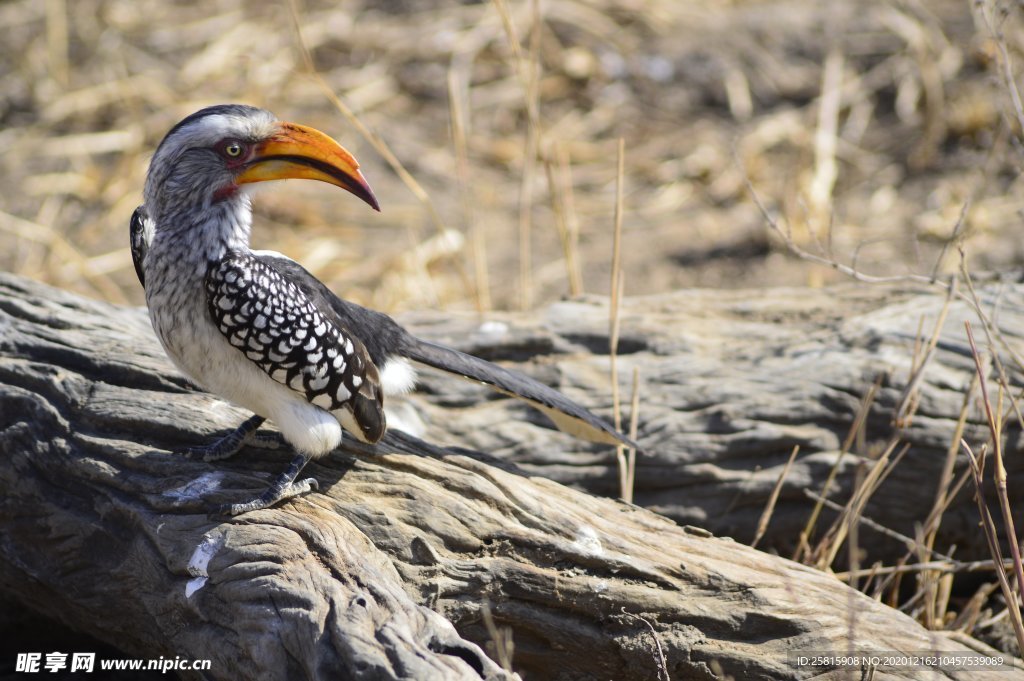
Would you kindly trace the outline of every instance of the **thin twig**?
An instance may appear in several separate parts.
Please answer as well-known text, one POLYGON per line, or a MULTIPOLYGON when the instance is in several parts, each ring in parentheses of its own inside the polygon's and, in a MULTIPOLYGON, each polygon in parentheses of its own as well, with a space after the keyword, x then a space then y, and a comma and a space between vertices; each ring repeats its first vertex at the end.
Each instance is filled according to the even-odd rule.
POLYGON ((542 26, 540 0, 531 0, 531 23, 530 46, 528 57, 524 57, 510 12, 504 0, 493 0, 502 23, 513 57, 514 66, 523 90, 527 120, 527 128, 524 144, 524 155, 519 197, 519 309, 526 310, 532 306, 533 296, 532 265, 532 229, 533 187, 537 160, 540 150, 541 131, 539 98, 540 80, 540 46, 542 26))
POLYGON ((570 154, 564 145, 558 145, 558 159, 560 170, 560 178, 569 244, 568 250, 569 260, 570 292, 574 295, 582 295, 584 291, 582 256, 579 247, 580 223, 575 204, 575 194, 571 160, 570 154))
MULTIPOLYGON (((621 268, 621 236, 623 213, 624 145, 624 140, 620 138, 618 144, 616 194, 610 292, 609 348, 610 376, 613 404, 613 416, 615 429, 621 431, 620 393, 618 383, 618 374, 617 355, 620 327, 620 307, 624 284, 624 278, 621 268)), ((620 482, 620 497, 625 498, 627 493, 628 467, 624 445, 617 445, 616 452, 620 482)))
POLYGON ((659 681, 670 681, 667 664, 663 649, 656 631, 651 623, 644 617, 630 613, 623 606, 620 611, 626 616, 632 619, 638 620, 645 624, 649 631, 656 647, 657 656, 655 659, 658 669, 658 677, 659 681))
POLYGON ((1003 461, 1002 442, 1002 419, 997 417, 993 410, 988 394, 981 358, 974 340, 970 322, 966 321, 965 326, 968 339, 979 377, 979 383, 986 415, 993 441, 994 469, 995 480, 1002 507, 1003 514, 1011 550, 1016 560, 1015 565, 1015 572, 1018 586, 1024 586, 1024 569, 1021 564, 1020 551, 1007 492, 1007 473, 1003 461))
POLYGON ((910 443, 905 443, 890 463, 890 458, 899 442, 898 437, 892 437, 883 453, 869 470, 862 484, 858 486, 841 516, 834 525, 835 530, 830 539, 823 540, 818 565, 822 569, 832 564, 844 542, 844 538, 850 528, 854 526, 862 516, 864 509, 870 498, 910 449, 910 443))
POLYGON ((544 159, 544 164, 555 221, 564 257, 570 296, 575 297, 583 294, 582 279, 579 269, 577 246, 578 237, 572 229, 568 212, 568 196, 571 192, 571 187, 567 187, 566 177, 568 161, 564 149, 560 149, 555 155, 548 153, 544 159), (556 157, 560 167, 556 169, 552 156, 556 157))
POLYGON ((971 204, 970 198, 963 203, 960 213, 949 238, 944 241, 939 254, 936 258, 931 275, 932 281, 938 281, 938 271, 948 251, 950 245, 957 242, 961 239, 964 227, 966 223, 966 217, 971 204))
MULTIPOLYGON (((822 487, 820 494, 820 498, 826 498, 838 474, 839 468, 846 455, 849 451, 857 432, 862 428, 881 383, 882 376, 880 375, 864 397, 849 431, 822 487)), ((811 513, 798 541, 798 546, 792 560, 800 560, 802 555, 807 555, 805 549, 809 549, 809 542, 820 515, 823 503, 819 502, 815 506, 811 513)))
POLYGON ((470 253, 473 275, 473 288, 477 311, 482 314, 492 308, 487 260, 486 241, 483 237, 481 226, 475 218, 474 202, 471 198, 473 191, 470 172, 468 150, 468 140, 469 114, 465 102, 469 95, 462 94, 467 86, 461 74, 453 65, 448 72, 449 105, 453 145, 456 159, 456 171, 459 182, 459 194, 463 220, 462 229, 468 236, 471 245, 470 253))
MULTIPOLYGON (((861 514, 857 521, 876 531, 899 541, 910 547, 923 549, 931 555, 952 563, 957 562, 953 557, 938 551, 933 550, 925 546, 921 542, 901 533, 884 526, 861 514)), ((844 512, 847 508, 831 500, 822 498, 810 490, 805 489, 804 494, 809 498, 820 502, 829 509, 839 512, 844 512)))
MULTIPOLYGON (((876 566, 859 570, 854 576, 849 571, 833 573, 833 576, 842 581, 847 581, 852 577, 862 577, 871 574, 881 575, 915 573, 929 571, 936 571, 946 573, 986 572, 998 569, 998 565, 990 559, 966 562, 939 560, 918 563, 888 566, 876 566)), ((1004 569, 1012 569, 1011 559, 1006 559, 1003 564, 1004 569)))
POLYGON ((795 445, 792 451, 770 494, 758 523, 754 538, 750 545, 755 548, 766 531, 769 522, 772 515, 784 482, 799 451, 799 445, 795 445))
MULTIPOLYGON (((1005 561, 1001 551, 994 521, 984 501, 983 488, 983 466, 984 448, 981 460, 976 456, 966 441, 961 440, 961 444, 968 456, 976 487, 976 493, 975 497, 982 520, 982 525, 991 555, 997 565, 1003 565, 1005 561)), ((1022 624, 1020 610, 1017 606, 1017 597, 1009 583, 1005 569, 995 570, 1006 603, 1017 640, 1019 652, 1024 652, 1024 624, 1022 624)))
POLYGON ((305 41, 299 16, 296 0, 291 0, 290 6, 294 29, 296 33, 298 46, 306 68, 309 75, 343 116, 376 150, 427 210, 438 233, 445 233, 446 226, 429 195, 426 191, 405 167, 382 138, 369 128, 335 92, 318 71, 305 41))
POLYGON ((768 226, 784 243, 787 249, 801 259, 833 269, 857 281, 874 284, 885 283, 915 283, 930 286, 939 285, 946 287, 948 283, 941 280, 937 281, 930 277, 912 274, 885 276, 868 275, 854 268, 832 259, 816 255, 807 251, 798 245, 790 233, 780 227, 778 223, 772 216, 756 191, 749 177, 743 169, 738 153, 734 149, 734 158, 744 177, 744 184, 748 191, 752 200, 768 226))
POLYGON ((1003 80, 1003 84, 1010 96, 1013 110, 1020 130, 1024 132, 1024 104, 1017 86, 1010 55, 1005 38, 1000 30, 996 28, 991 19, 990 13, 994 8, 994 3, 990 1, 982 4, 982 9, 981 13, 983 20, 991 35, 999 53, 999 63, 1003 80))
POLYGON ((952 302, 957 293, 957 277, 950 277, 945 301, 936 321, 933 331, 923 356, 914 368, 911 376, 900 397, 895 413, 894 422, 900 428, 909 425, 909 417, 912 410, 912 398, 916 393, 924 376, 925 370, 934 354, 952 302))
MULTIPOLYGON (((969 321, 965 321, 965 328, 979 378, 979 382, 983 403, 993 445, 993 457, 994 479, 1012 559, 1017 591, 1024 586, 1024 569, 1007 491, 1007 473, 1003 462, 1002 441, 1002 420, 993 409, 988 393, 981 357, 976 345, 969 321)), ((1016 612, 1015 621, 1020 622, 1019 600, 1016 594, 1006 601, 1011 610, 1016 612)), ((1019 650, 1024 654, 1024 628, 1018 635, 1019 650)), ((979 484, 978 495, 983 493, 979 484)))

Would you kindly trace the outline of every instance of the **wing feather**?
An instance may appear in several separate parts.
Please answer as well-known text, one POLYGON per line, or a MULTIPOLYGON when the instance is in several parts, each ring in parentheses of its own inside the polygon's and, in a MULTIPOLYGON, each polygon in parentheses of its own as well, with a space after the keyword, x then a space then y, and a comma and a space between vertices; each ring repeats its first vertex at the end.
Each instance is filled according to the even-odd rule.
POLYGON ((637 444, 602 419, 556 390, 530 377, 468 354, 415 337, 388 316, 344 300, 336 295, 299 264, 277 253, 266 252, 261 258, 289 276, 341 329, 373 329, 373 334, 360 333, 374 362, 383 367, 397 355, 439 369, 475 382, 481 382, 504 394, 524 401, 548 416, 560 430, 589 441, 638 448, 637 444))
POLYGON ((386 426, 378 370, 362 342, 335 323, 330 312, 321 310, 296 282, 269 263, 248 253, 231 251, 209 269, 205 281, 209 311, 216 326, 229 342, 274 380, 304 396, 307 401, 337 415, 344 411, 352 415, 359 431, 352 434, 364 440, 374 443, 383 436, 386 426))

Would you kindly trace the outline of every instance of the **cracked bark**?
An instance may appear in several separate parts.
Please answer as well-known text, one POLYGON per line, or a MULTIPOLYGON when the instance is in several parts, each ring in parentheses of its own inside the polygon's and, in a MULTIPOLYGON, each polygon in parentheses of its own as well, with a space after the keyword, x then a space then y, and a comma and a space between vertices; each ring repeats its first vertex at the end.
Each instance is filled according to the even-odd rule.
MULTIPOLYGON (((394 430, 378 447, 351 445, 308 468, 321 490, 274 508, 231 519, 206 517, 210 505, 244 498, 287 464, 288 452, 250 447, 233 460, 211 464, 185 460, 172 452, 235 426, 247 415, 189 387, 163 357, 143 312, 93 302, 22 279, 0 274, 0 588, 31 608, 139 656, 211 658, 207 679, 436 679, 509 677, 483 652, 492 642, 481 612, 487 602, 498 627, 512 630, 515 669, 531 679, 657 679, 658 661, 652 626, 672 679, 712 679, 717 668, 738 678, 806 678, 812 670, 793 665, 794 651, 901 650, 964 650, 967 643, 922 628, 905 616, 845 587, 829 575, 687 528, 646 510, 570 489, 536 473, 599 489, 611 453, 572 444, 505 400, 481 400, 473 387, 428 375, 419 404, 430 442, 499 442, 490 450, 519 464, 464 449, 442 448, 394 430)), ((701 473, 690 458, 725 452, 720 471, 746 466, 763 446, 765 468, 777 449, 835 439, 847 415, 809 397, 816 407, 764 427, 751 424, 767 410, 782 416, 797 400, 750 376, 730 389, 729 375, 713 380, 716 368, 688 358, 711 345, 700 333, 767 324, 762 308, 729 325, 710 319, 701 331, 676 314, 699 295, 678 293, 659 308, 641 300, 628 303, 625 367, 639 361, 647 378, 641 435, 653 458, 641 463, 640 496, 685 518, 691 505, 713 497, 711 467, 701 473), (658 403, 655 378, 692 396, 692 401, 658 403), (762 412, 742 411, 754 390, 766 392, 762 412), (741 406, 725 401, 711 386, 734 392, 741 406), (716 434, 725 434, 726 448, 715 450, 716 434)), ((605 359, 578 350, 601 345, 600 304, 585 302, 556 306, 545 330, 538 321, 510 325, 504 336, 472 334, 468 321, 416 318, 412 326, 432 338, 470 330, 461 346, 500 358, 532 359, 538 346, 562 353, 530 368, 598 409, 605 359)), ((1023 673, 941 670, 940 678, 1024 678, 1023 673)), ((856 384, 834 391, 833 406, 855 404, 856 384)), ((722 512, 721 499, 737 496, 726 479, 717 503, 700 512, 706 518, 722 512)), ((920 669, 876 670, 875 678, 917 678, 920 669)), ((748 360, 764 348, 747 338, 748 360)))
MULTIPOLYGON (((622 303, 619 369, 622 396, 630 395, 632 368, 639 369, 641 398, 639 438, 649 455, 638 460, 634 502, 671 518, 750 543, 767 500, 794 446, 801 451, 786 479, 761 547, 791 556, 813 505, 806 492, 819 493, 863 400, 877 380, 880 387, 868 413, 862 439, 841 461, 832 500, 846 504, 860 466, 869 465, 894 432, 894 416, 910 377, 919 336, 929 339, 947 297, 941 288, 852 284, 825 289, 703 290, 627 299, 622 303)), ((493 315, 508 325, 498 333, 483 333, 476 318, 422 313, 404 320, 423 335, 478 355, 511 363, 604 415, 610 416, 607 300, 595 297, 559 303, 533 315, 493 315)), ((619 495, 615 453, 528 424, 543 424, 543 418, 509 400, 491 400, 485 389, 424 372, 416 402, 430 439, 488 452, 531 473, 600 495, 619 495)), ((932 507, 949 447, 955 443, 957 421, 975 370, 963 324, 971 320, 983 353, 990 353, 980 320, 966 299, 952 301, 934 354, 926 366, 918 388, 916 414, 898 435, 911 449, 874 496, 864 515, 911 538, 932 507)), ((1024 355, 1024 284, 992 281, 978 290, 983 307, 999 328, 999 352, 1015 390, 1024 385, 1019 357, 1024 355)), ((989 559, 970 483, 952 501, 941 522, 936 549, 955 547, 957 559, 989 559)), ((1024 515, 1024 498, 1011 492, 1024 482, 1020 424, 1011 418, 1005 424, 1009 484, 1015 512, 1024 515)), ((862 525, 862 541, 870 544, 870 559, 892 562, 907 554, 906 544, 862 525)), ((977 452, 989 436, 981 405, 972 399, 964 436, 977 452)), ((837 515, 827 510, 819 527, 826 527, 837 515)), ((954 473, 965 470, 967 459, 959 455, 954 473)))

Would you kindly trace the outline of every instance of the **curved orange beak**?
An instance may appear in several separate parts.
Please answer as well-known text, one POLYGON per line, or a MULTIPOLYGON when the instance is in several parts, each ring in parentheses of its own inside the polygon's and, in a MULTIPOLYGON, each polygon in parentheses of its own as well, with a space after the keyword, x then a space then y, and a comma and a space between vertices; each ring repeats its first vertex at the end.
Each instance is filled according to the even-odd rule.
POLYGON ((307 179, 323 181, 347 190, 367 203, 376 210, 380 210, 378 202, 366 180, 359 170, 359 164, 349 152, 329 136, 313 128, 288 122, 279 122, 275 133, 256 147, 253 158, 236 178, 236 183, 241 184, 284 179, 307 179))

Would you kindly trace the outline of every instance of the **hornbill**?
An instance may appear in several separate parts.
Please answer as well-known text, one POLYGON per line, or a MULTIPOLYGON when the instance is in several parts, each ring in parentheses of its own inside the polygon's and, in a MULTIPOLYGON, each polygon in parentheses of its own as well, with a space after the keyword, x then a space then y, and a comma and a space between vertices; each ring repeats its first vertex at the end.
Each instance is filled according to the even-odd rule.
POLYGON ((313 128, 277 120, 269 111, 231 103, 202 109, 177 123, 160 142, 150 164, 144 190, 144 205, 135 210, 130 227, 131 250, 156 335, 174 364, 201 387, 255 413, 235 431, 211 445, 189 450, 190 454, 212 461, 234 455, 266 419, 270 419, 297 453, 288 468, 261 495, 249 501, 220 507, 219 512, 233 515, 263 508, 317 487, 315 479, 295 480, 306 463, 337 448, 344 430, 363 442, 376 443, 386 432, 384 397, 409 390, 415 381, 414 361, 484 384, 525 401, 548 415, 560 429, 593 442, 637 445, 584 408, 544 384, 481 359, 413 336, 387 316, 340 299, 298 263, 276 252, 250 250, 251 190, 254 183, 291 178, 319 180, 345 189, 379 211, 378 202, 351 154, 327 135, 313 128))

